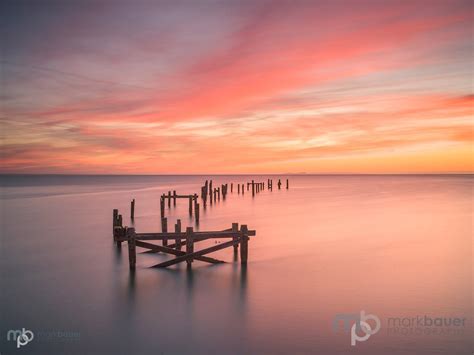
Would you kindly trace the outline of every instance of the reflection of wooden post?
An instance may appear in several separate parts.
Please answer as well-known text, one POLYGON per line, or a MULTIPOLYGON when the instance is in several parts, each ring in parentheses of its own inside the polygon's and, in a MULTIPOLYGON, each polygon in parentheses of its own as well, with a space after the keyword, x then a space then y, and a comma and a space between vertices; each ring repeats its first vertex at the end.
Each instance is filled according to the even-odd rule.
POLYGON ((129 266, 130 270, 135 270, 136 262, 136 245, 135 232, 134 228, 126 228, 126 233, 128 241, 129 262, 129 266))
MULTIPOLYGON (((176 224, 175 225, 175 233, 181 233, 181 221, 182 220, 178 219, 176 224)), ((176 249, 181 250, 182 245, 181 240, 181 238, 177 238, 176 240, 175 238, 176 249)))
MULTIPOLYGON (((232 232, 236 233, 237 235, 238 231, 238 223, 232 223, 232 232)), ((238 243, 237 243, 233 245, 234 253, 237 254, 238 250, 238 243)), ((233 236, 232 238, 235 242, 238 238, 237 236, 233 236)))
MULTIPOLYGON (((166 233, 168 232, 167 225, 167 219, 166 217, 161 219, 162 227, 162 233, 166 233)), ((165 239, 164 238, 162 242, 163 246, 167 246, 168 245, 168 241, 165 239)))
MULTIPOLYGON (((187 227, 186 232, 186 254, 189 254, 194 252, 193 241, 193 228, 191 227, 187 227)), ((193 261, 193 259, 192 258, 188 258, 186 261, 189 267, 190 266, 193 261)))
POLYGON ((247 225, 242 225, 241 228, 241 247, 240 252, 241 264, 247 264, 248 254, 248 230, 247 225))
POLYGON ((132 221, 134 218, 135 204, 135 200, 134 198, 131 202, 131 211, 130 213, 132 214, 130 214, 132 221))

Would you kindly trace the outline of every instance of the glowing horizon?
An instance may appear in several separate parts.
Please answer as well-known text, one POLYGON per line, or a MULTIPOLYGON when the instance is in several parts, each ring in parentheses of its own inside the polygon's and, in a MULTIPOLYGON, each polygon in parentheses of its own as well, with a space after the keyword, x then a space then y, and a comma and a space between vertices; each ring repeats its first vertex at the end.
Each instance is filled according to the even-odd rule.
POLYGON ((336 1, 296 2, 205 2, 181 4, 161 3, 37 3, 33 2, 7 3, 1 15, 5 27, 2 66, 1 173, 222 174, 277 173, 465 173, 473 171, 472 21, 474 16, 471 1, 406 1, 359 1, 352 6, 336 1))

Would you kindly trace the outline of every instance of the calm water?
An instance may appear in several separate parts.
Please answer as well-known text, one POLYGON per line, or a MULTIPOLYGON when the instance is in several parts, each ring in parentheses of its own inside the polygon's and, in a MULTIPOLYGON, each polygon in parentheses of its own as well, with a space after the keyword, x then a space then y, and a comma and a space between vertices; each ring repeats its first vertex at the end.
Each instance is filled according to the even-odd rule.
MULTIPOLYGON (((190 353, 213 354, 351 354, 472 354, 472 260, 473 176, 290 176, 290 189, 263 191, 254 198, 247 192, 242 196, 235 192, 201 213, 200 230, 228 229, 232 222, 244 223, 258 232, 249 242, 249 263, 246 270, 233 260, 232 249, 210 254, 229 262, 215 267, 195 261, 191 272, 183 265, 165 270, 147 268, 168 258, 162 255, 138 254, 136 274, 129 274, 126 246, 120 253, 111 241, 112 208, 117 208, 124 214, 124 224, 129 225, 129 200, 136 198, 135 228, 139 231, 159 231, 159 195, 171 188, 184 194, 197 192, 207 176, 68 176, 3 177, 2 182, 1 211, 1 309, 0 354, 159 354, 190 353), (382 328, 365 341, 351 347, 351 334, 332 327, 336 314, 359 314, 361 310, 379 317, 382 328), (17 351, 15 342, 6 340, 7 330, 24 328, 34 331, 35 339, 17 351), (437 326, 407 324, 410 317, 461 318, 465 324, 437 326), (394 325, 394 318, 404 319, 405 324, 394 325)), ((182 200, 168 212, 170 226, 180 217, 184 227, 193 225, 187 214, 187 203, 182 200)), ((214 185, 225 182, 243 183, 253 178, 246 176, 213 176, 214 185)), ((268 177, 252 177, 263 182, 268 177)))

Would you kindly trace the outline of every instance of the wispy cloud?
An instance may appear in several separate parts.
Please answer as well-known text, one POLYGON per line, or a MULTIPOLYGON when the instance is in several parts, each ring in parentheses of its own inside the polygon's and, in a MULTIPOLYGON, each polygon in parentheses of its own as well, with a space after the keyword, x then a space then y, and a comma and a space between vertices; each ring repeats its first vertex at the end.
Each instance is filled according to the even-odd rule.
POLYGON ((380 161, 373 156, 391 158, 394 165, 383 168, 392 171, 412 171, 417 164, 427 171, 469 171, 472 167, 472 111, 471 24, 473 19, 470 3, 465 1, 401 2, 360 1, 355 7, 336 1, 304 2, 246 2, 177 4, 165 3, 100 3, 81 6, 31 3, 10 4, 5 8, 7 49, 1 63, 3 72, 2 115, 2 171, 7 172, 167 172, 338 171, 347 165, 351 171, 379 171, 380 161), (458 156, 448 165, 447 151, 458 156))

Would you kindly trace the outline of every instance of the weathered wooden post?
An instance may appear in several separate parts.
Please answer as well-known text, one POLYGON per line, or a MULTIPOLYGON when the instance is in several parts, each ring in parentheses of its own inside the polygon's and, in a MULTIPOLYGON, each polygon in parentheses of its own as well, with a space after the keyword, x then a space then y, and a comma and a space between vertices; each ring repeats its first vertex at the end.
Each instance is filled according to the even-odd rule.
POLYGON ((241 264, 247 265, 248 253, 248 230, 247 225, 242 225, 241 228, 241 245, 240 252, 241 264))
POLYGON ((238 189, 238 194, 240 194, 240 184, 237 185, 238 189))
POLYGON ((176 205, 176 201, 177 197, 176 197, 177 195, 176 190, 173 190, 173 203, 175 207, 176 205))
POLYGON ((244 188, 244 184, 242 184, 242 193, 244 196, 244 190, 245 192, 244 188))
POLYGON ((279 179, 278 182, 278 188, 280 191, 281 187, 281 179, 279 179))
POLYGON ((130 214, 131 212, 130 216, 133 221, 134 217, 135 205, 135 200, 134 198, 131 202, 131 210, 130 214))
POLYGON ((129 262, 129 266, 130 270, 135 270, 136 262, 136 248, 135 229, 133 228, 126 228, 126 233, 128 244, 129 262))
POLYGON ((219 186, 217 189, 218 200, 220 200, 221 196, 220 197, 221 193, 220 188, 219 186))
POLYGON ((231 193, 233 193, 233 183, 231 183, 231 193))
POLYGON ((171 191, 168 191, 168 208, 172 207, 171 206, 171 191))
POLYGON ((164 202, 164 196, 163 194, 160 198, 160 217, 163 218, 164 216, 165 205, 164 202))
MULTIPOLYGON (((191 227, 187 227, 186 230, 186 254, 190 254, 194 252, 193 233, 193 228, 191 227)), ((187 265, 190 266, 193 261, 193 259, 191 258, 187 258, 186 261, 187 265)))
POLYGON ((117 226, 118 218, 118 209, 113 209, 113 234, 116 226, 117 226))
POLYGON ((290 188, 289 187, 289 181, 287 177, 286 182, 286 189, 290 188))
POLYGON ((252 183, 252 196, 256 195, 255 194, 255 186, 254 181, 253 179, 251 185, 252 183))
MULTIPOLYGON (((162 233, 166 233, 168 232, 167 223, 167 218, 165 217, 161 219, 162 229, 162 233)), ((163 239, 162 244, 163 246, 167 246, 168 245, 168 241, 165 239, 163 239)))
MULTIPOLYGON (((232 223, 232 233, 233 231, 236 235, 237 236, 233 236, 232 238, 234 242, 238 240, 238 235, 237 237, 238 231, 238 223, 232 223)), ((237 243, 233 245, 234 253, 235 254, 237 254, 238 250, 238 243, 237 243)))
POLYGON ((122 216, 123 215, 119 214, 117 220, 117 225, 119 226, 123 226, 122 216))
POLYGON ((211 203, 212 203, 213 193, 212 180, 210 180, 209 186, 209 190, 211 203))
MULTIPOLYGON (((175 225, 175 233, 181 233, 181 221, 182 220, 178 219, 176 224, 175 225)), ((182 245, 181 240, 181 238, 176 238, 178 239, 175 239, 176 248, 177 250, 181 250, 182 245)))
POLYGON ((195 193, 194 198, 194 205, 195 219, 197 224, 199 222, 199 218, 198 213, 199 213, 198 209, 199 207, 197 195, 195 193))
POLYGON ((189 215, 192 216, 193 198, 192 196, 189 196, 189 215))
POLYGON ((195 218, 196 224, 199 224, 200 214, 200 207, 199 203, 196 203, 195 206, 195 218))

